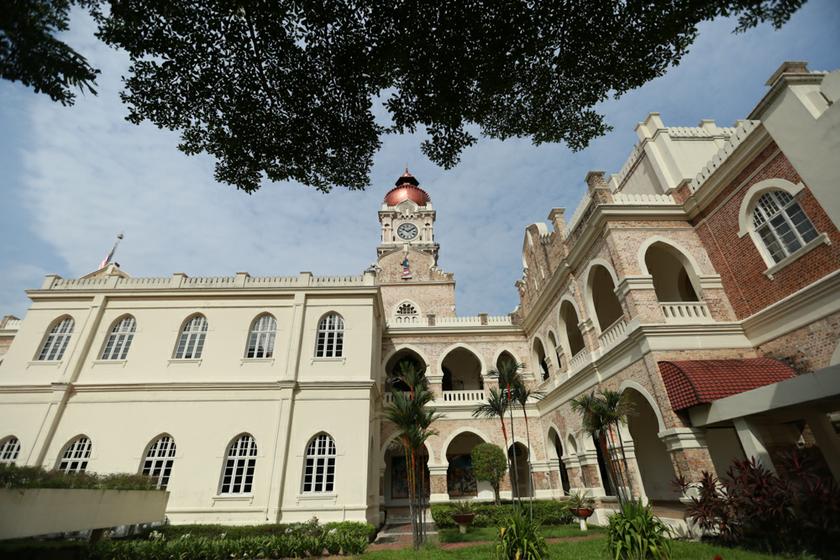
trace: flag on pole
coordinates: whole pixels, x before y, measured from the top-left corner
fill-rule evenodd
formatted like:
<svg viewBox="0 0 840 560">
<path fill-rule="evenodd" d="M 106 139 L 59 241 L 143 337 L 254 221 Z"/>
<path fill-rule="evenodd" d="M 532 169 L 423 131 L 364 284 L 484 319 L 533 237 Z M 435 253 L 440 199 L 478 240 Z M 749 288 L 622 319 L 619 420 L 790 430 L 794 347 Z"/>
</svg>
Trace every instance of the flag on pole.
<svg viewBox="0 0 840 560">
<path fill-rule="evenodd" d="M 100 270 L 104 268 L 109 264 L 110 264 L 113 258 L 116 249 L 119 243 L 124 237 L 123 233 L 117 234 L 117 239 L 114 244 L 112 248 L 104 260 L 100 263 L 99 268 Z"/>
</svg>

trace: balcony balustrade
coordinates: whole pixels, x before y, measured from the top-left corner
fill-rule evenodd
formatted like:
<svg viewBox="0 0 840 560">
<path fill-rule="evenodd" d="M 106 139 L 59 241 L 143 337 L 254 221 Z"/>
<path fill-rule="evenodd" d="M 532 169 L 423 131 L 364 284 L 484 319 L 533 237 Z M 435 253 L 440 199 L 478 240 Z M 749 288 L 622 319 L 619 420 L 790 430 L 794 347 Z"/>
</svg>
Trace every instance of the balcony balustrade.
<svg viewBox="0 0 840 560">
<path fill-rule="evenodd" d="M 484 389 L 480 389 L 476 390 L 461 390 L 443 391 L 443 400 L 435 399 L 435 400 L 438 405 L 444 404 L 481 403 L 485 397 Z M 385 404 L 393 402 L 393 394 L 389 392 L 384 395 Z"/>
<path fill-rule="evenodd" d="M 600 334 L 599 339 L 601 343 L 601 349 L 602 353 L 606 351 L 625 337 L 627 326 L 627 322 L 623 316 L 617 320 Z"/>
<path fill-rule="evenodd" d="M 677 324 L 709 323 L 714 321 L 705 302 L 699 301 L 693 302 L 664 302 L 660 304 L 666 323 Z"/>
</svg>

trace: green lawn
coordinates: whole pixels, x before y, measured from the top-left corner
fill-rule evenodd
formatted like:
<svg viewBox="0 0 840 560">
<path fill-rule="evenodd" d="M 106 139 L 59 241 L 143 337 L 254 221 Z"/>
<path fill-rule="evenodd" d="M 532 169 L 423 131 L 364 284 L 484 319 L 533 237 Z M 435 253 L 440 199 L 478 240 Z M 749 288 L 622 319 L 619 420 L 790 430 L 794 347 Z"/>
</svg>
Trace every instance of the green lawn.
<svg viewBox="0 0 840 560">
<path fill-rule="evenodd" d="M 498 534 L 498 529 L 494 527 L 473 527 L 465 534 L 460 534 L 459 529 L 443 529 L 439 530 L 439 541 L 445 543 L 464 542 L 489 541 L 494 541 Z M 542 529 L 543 536 L 548 538 L 555 537 L 561 537 L 584 536 L 591 534 L 600 534 L 604 529 L 590 526 L 589 532 L 581 532 L 577 524 L 570 525 L 548 526 L 544 526 Z"/>
<path fill-rule="evenodd" d="M 430 546 L 417 553 L 410 549 L 370 552 L 363 555 L 362 560 L 485 560 L 494 558 L 494 545 L 478 545 L 460 549 L 446 550 Z M 676 541 L 673 544 L 672 556 L 673 560 L 712 560 L 717 554 L 725 560 L 768 560 L 781 558 L 768 555 L 700 543 Z M 600 533 L 598 538 L 586 541 L 564 542 L 549 545 L 549 559 L 590 560 L 608 560 L 605 537 Z"/>
</svg>

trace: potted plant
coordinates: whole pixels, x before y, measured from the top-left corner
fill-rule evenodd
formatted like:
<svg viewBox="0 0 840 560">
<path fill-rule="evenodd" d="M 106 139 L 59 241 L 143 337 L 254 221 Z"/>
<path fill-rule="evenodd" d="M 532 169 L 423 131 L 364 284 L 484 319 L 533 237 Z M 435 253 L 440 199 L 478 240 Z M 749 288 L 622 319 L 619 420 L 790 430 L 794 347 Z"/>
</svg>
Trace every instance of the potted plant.
<svg viewBox="0 0 840 560">
<path fill-rule="evenodd" d="M 476 514 L 473 510 L 473 507 L 471 503 L 466 501 L 461 501 L 455 503 L 454 512 L 452 516 L 454 521 L 458 524 L 460 533 L 465 534 L 468 528 L 473 522 Z"/>
<path fill-rule="evenodd" d="M 579 492 L 574 492 L 569 499 L 569 509 L 574 516 L 578 518 L 581 531 L 587 531 L 586 519 L 591 516 L 594 511 L 594 500 L 589 496 L 588 492 L 583 494 Z"/>
</svg>

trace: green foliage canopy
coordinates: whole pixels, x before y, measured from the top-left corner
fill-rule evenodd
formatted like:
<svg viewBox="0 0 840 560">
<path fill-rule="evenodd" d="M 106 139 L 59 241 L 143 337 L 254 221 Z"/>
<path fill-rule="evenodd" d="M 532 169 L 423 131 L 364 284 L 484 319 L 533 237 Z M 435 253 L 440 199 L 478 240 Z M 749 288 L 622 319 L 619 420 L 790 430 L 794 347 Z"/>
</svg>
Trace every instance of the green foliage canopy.
<svg viewBox="0 0 840 560">
<path fill-rule="evenodd" d="M 594 107 L 612 95 L 618 96 L 657 77 L 681 60 L 698 34 L 698 24 L 720 16 L 738 15 L 738 31 L 769 21 L 779 28 L 805 0 L 650 0 L 646 2 L 570 0 L 488 2 L 480 0 L 339 0 L 328 2 L 281 0 L 208 0 L 200 2 L 141 0 L 10 0 L 0 13 L 0 77 L 25 83 L 63 103 L 73 103 L 71 87 L 91 88 L 97 71 L 55 35 L 67 27 L 68 7 L 75 3 L 91 10 L 99 24 L 98 38 L 128 53 L 131 62 L 122 96 L 132 123 L 148 122 L 181 133 L 180 149 L 187 154 L 209 153 L 216 159 L 215 178 L 251 193 L 264 181 L 294 180 L 327 192 L 335 185 L 357 190 L 369 186 L 372 161 L 384 134 L 425 131 L 422 151 L 435 163 L 449 169 L 458 162 L 463 150 L 477 141 L 477 134 L 496 139 L 528 137 L 535 143 L 562 142 L 577 151 L 610 128 Z M 380 99 L 388 116 L 378 120 L 373 109 Z"/>
</svg>

